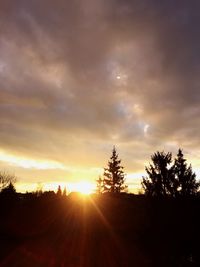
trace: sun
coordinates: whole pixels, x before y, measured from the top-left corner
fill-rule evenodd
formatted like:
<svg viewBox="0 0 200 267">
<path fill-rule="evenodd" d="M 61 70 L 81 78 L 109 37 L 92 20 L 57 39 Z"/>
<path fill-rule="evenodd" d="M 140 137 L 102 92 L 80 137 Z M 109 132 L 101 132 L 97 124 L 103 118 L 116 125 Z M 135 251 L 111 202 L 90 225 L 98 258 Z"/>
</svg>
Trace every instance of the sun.
<svg viewBox="0 0 200 267">
<path fill-rule="evenodd" d="M 75 191 L 80 193 L 84 195 L 88 195 L 94 192 L 94 187 L 92 183 L 86 182 L 82 181 L 84 182 L 79 182 L 73 185 L 73 188 L 71 188 L 71 191 Z"/>
</svg>

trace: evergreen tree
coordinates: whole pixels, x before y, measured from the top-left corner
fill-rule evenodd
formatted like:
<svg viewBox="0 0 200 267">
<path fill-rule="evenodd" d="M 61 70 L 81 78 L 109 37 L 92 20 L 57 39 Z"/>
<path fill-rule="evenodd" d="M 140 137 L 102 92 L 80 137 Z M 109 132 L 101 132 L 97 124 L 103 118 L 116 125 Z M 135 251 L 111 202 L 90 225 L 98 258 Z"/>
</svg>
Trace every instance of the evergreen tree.
<svg viewBox="0 0 200 267">
<path fill-rule="evenodd" d="M 56 193 L 58 197 L 61 197 L 62 196 L 62 192 L 61 187 L 59 184 L 57 191 L 57 193 Z"/>
<path fill-rule="evenodd" d="M 173 166 L 171 167 L 170 165 L 172 161 L 172 155 L 171 153 L 159 152 L 155 152 L 151 157 L 152 163 L 149 167 L 145 167 L 148 176 L 147 177 L 143 177 L 142 182 L 142 186 L 144 190 L 146 195 L 155 196 L 159 197 L 160 196 L 164 196 L 173 194 L 172 193 L 172 187 L 171 187 L 174 175 Z"/>
<path fill-rule="evenodd" d="M 127 190 L 127 186 L 125 186 L 125 175 L 123 171 L 124 166 L 123 168 L 121 165 L 121 160 L 118 159 L 118 155 L 116 151 L 115 147 L 113 147 L 112 154 L 110 158 L 110 161 L 108 161 L 108 167 L 106 168 L 104 168 L 104 181 L 103 179 L 104 185 L 104 192 L 118 193 L 123 192 L 126 188 Z"/>
<path fill-rule="evenodd" d="M 165 196 L 169 195 L 173 197 L 194 195 L 197 193 L 200 186 L 200 183 L 196 181 L 196 174 L 192 170 L 191 164 L 188 166 L 184 157 L 181 149 L 179 149 L 173 165 L 171 165 L 172 159 L 172 153 L 157 152 L 152 155 L 151 159 L 153 163 L 148 167 L 145 168 L 148 175 L 147 177 L 143 177 L 142 182 L 142 186 L 144 190 L 146 195 L 155 196 Z"/>
<path fill-rule="evenodd" d="M 11 181 L 8 186 L 7 186 L 1 190 L 1 194 L 4 194 L 11 195 L 16 193 L 16 190 L 13 184 L 12 183 Z"/>
<path fill-rule="evenodd" d="M 9 202 L 14 202 L 12 201 L 17 200 L 17 195 L 16 190 L 13 184 L 12 183 L 11 181 L 9 184 L 10 185 L 8 185 L 1 190 L 0 195 L 3 199 L 7 201 L 7 206 Z"/>
<path fill-rule="evenodd" d="M 199 188 L 200 184 L 200 183 L 196 181 L 196 174 L 192 171 L 192 167 L 191 165 L 187 166 L 186 160 L 181 149 L 179 149 L 178 152 L 177 156 L 175 159 L 174 165 L 175 175 L 175 179 L 177 190 L 176 195 L 187 196 L 196 194 Z"/>
<path fill-rule="evenodd" d="M 62 195 L 63 196 L 65 196 L 63 197 L 67 196 L 67 190 L 65 185 Z"/>
<path fill-rule="evenodd" d="M 99 176 L 99 177 L 96 181 L 96 192 L 99 194 L 103 193 L 104 189 L 104 178 L 103 180 L 101 176 Z"/>
<path fill-rule="evenodd" d="M 16 181 L 17 180 L 15 176 L 16 175 L 9 174 L 8 172 L 4 171 L 0 171 L 0 190 L 2 190 L 2 189 L 7 187 L 11 184 L 13 185 Z"/>
</svg>

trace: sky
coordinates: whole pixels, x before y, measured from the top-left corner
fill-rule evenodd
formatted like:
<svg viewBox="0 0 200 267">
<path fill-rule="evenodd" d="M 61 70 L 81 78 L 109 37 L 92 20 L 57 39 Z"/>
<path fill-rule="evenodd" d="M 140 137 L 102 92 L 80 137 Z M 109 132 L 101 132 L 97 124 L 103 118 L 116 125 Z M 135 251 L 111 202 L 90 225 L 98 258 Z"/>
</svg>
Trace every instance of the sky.
<svg viewBox="0 0 200 267">
<path fill-rule="evenodd" d="M 18 179 L 16 186 L 18 191 L 34 190 L 38 188 L 51 189 L 59 184 L 74 188 L 82 183 L 93 183 L 101 175 L 115 145 L 124 166 L 130 191 L 139 190 L 141 178 L 145 174 L 144 167 L 149 163 L 151 154 L 157 151 L 171 151 L 175 157 L 179 147 L 183 148 L 183 152 L 195 171 L 200 174 L 200 144 L 199 140 L 200 122 L 200 74 L 200 18 L 199 14 L 200 2 L 196 0 L 161 0 L 75 0 L 71 1 L 57 0 L 0 0 L 0 169 L 16 175 Z"/>
</svg>

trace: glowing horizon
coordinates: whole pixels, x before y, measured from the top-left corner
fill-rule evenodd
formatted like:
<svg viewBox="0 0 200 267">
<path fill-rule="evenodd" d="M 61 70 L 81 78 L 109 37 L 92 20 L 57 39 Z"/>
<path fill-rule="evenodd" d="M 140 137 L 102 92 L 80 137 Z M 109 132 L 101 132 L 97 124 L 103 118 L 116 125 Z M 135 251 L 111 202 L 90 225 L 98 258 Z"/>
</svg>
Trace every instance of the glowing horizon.
<svg viewBox="0 0 200 267">
<path fill-rule="evenodd" d="M 52 171 L 57 172 L 61 169 L 63 173 L 62 176 L 54 177 L 54 179 L 50 178 L 48 180 L 41 176 L 37 178 L 32 178 L 35 182 L 26 182 L 25 177 L 21 176 L 14 172 L 10 173 L 17 177 L 17 181 L 15 185 L 17 191 L 23 193 L 28 192 L 32 192 L 40 190 L 45 191 L 57 191 L 59 185 L 62 189 L 66 188 L 68 193 L 75 192 L 81 192 L 87 194 L 95 192 L 96 186 L 96 181 L 99 175 L 103 176 L 103 168 L 99 168 L 95 167 L 91 168 L 80 167 L 70 166 L 67 167 L 62 163 L 50 160 L 35 160 L 37 159 L 23 157 L 11 154 L 4 151 L 0 150 L 0 162 L 6 162 L 8 165 L 10 167 L 5 170 L 9 172 L 9 168 L 17 167 L 18 172 L 19 174 L 21 169 L 26 170 L 30 169 L 30 172 L 34 172 L 34 169 L 37 172 L 43 171 L 48 172 L 50 175 Z M 126 172 L 125 170 L 126 183 L 128 186 L 128 193 L 137 193 L 141 191 L 141 183 L 142 177 L 146 175 L 144 170 L 141 172 Z M 200 173 L 198 166 L 200 164 L 200 160 L 193 161 L 194 167 L 193 169 L 199 177 Z M 148 165 L 147 162 L 144 164 Z"/>
</svg>

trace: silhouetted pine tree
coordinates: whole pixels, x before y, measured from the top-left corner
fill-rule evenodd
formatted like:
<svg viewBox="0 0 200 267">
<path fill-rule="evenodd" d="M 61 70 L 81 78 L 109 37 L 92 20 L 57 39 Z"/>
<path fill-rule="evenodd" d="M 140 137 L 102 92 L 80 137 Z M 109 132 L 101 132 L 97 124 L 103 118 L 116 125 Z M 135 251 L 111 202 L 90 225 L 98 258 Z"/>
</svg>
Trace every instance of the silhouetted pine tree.
<svg viewBox="0 0 200 267">
<path fill-rule="evenodd" d="M 2 189 L 1 194 L 15 194 L 16 192 L 16 190 L 13 184 L 12 183 L 11 181 L 9 184 L 9 185 Z"/>
<path fill-rule="evenodd" d="M 146 195 L 155 196 L 159 197 L 160 196 L 164 196 L 173 194 L 172 193 L 172 187 L 171 187 L 174 175 L 173 166 L 171 167 L 170 165 L 172 161 L 172 153 L 159 152 L 155 152 L 151 157 L 152 163 L 149 167 L 145 167 L 148 176 L 147 177 L 143 177 L 142 182 L 142 186 L 144 190 Z"/>
<path fill-rule="evenodd" d="M 7 201 L 7 206 L 9 202 L 10 200 L 11 202 L 15 200 L 17 200 L 17 195 L 16 190 L 13 184 L 12 183 L 11 181 L 8 186 L 5 187 L 1 190 L 0 195 L 3 199 Z"/>
<path fill-rule="evenodd" d="M 200 184 L 200 183 L 196 181 L 196 174 L 192 171 L 192 167 L 191 165 L 187 166 L 186 160 L 181 149 L 179 149 L 178 152 L 177 156 L 175 159 L 174 166 L 175 176 L 175 180 L 177 188 L 177 190 L 176 195 L 187 196 L 196 194 L 199 188 Z"/>
<path fill-rule="evenodd" d="M 102 177 L 100 175 L 99 177 L 96 181 L 96 191 L 99 195 L 100 194 L 104 192 L 104 179 L 100 178 Z"/>
<path fill-rule="evenodd" d="M 62 194 L 64 197 L 67 196 L 67 190 L 65 186 Z"/>
<path fill-rule="evenodd" d="M 108 161 L 108 167 L 106 168 L 104 168 L 104 180 L 103 178 L 104 186 L 104 192 L 119 193 L 124 191 L 127 187 L 125 184 L 125 175 L 123 171 L 124 166 L 123 168 L 121 165 L 121 160 L 118 159 L 118 155 L 116 151 L 115 147 L 113 147 L 112 154 L 111 158 L 110 156 L 110 161 Z"/>
<path fill-rule="evenodd" d="M 57 191 L 57 196 L 60 197 L 62 196 L 62 192 L 61 187 L 59 184 Z"/>
<path fill-rule="evenodd" d="M 9 173 L 4 171 L 0 171 L 0 190 L 7 187 L 11 184 L 13 185 L 16 182 L 17 178 L 16 179 L 15 175 L 9 174 Z"/>
</svg>

